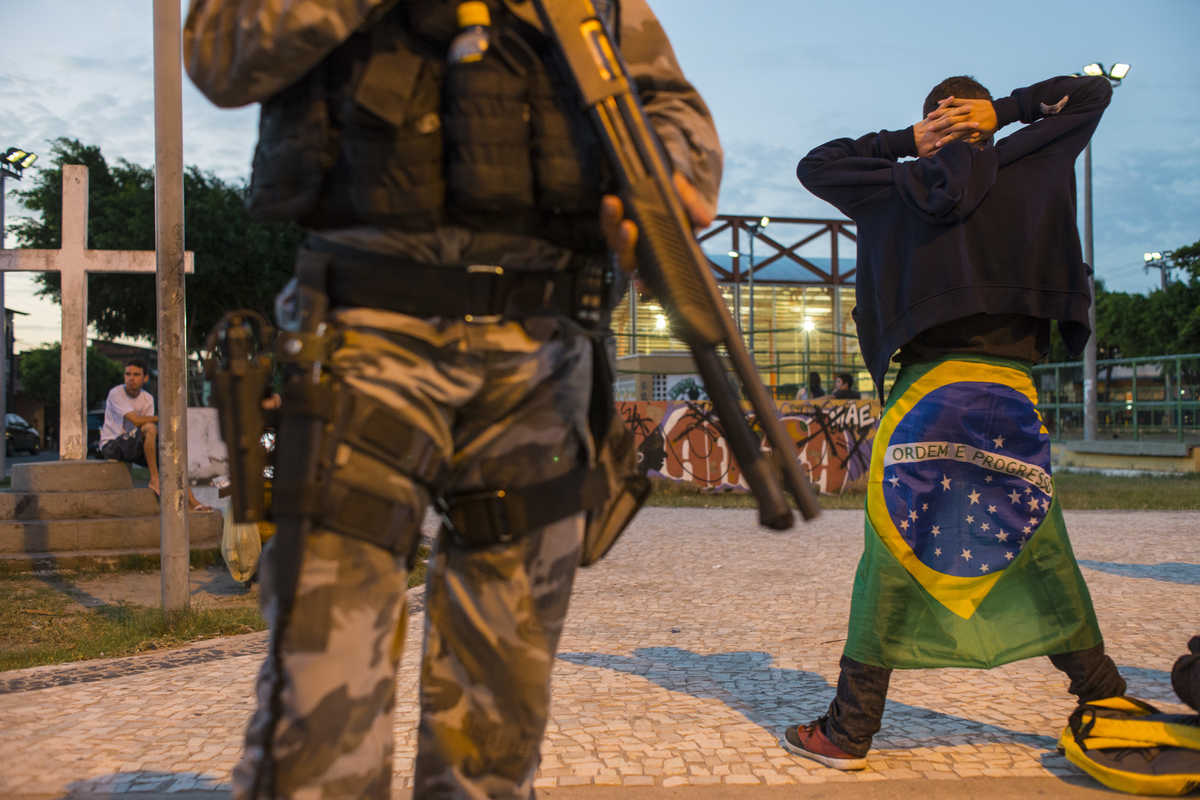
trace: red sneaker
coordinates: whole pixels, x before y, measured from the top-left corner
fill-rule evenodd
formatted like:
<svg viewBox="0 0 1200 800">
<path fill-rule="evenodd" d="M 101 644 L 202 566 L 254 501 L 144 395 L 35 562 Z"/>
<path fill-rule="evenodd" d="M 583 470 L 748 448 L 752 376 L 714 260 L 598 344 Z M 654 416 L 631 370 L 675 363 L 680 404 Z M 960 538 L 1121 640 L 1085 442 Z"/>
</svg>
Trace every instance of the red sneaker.
<svg viewBox="0 0 1200 800">
<path fill-rule="evenodd" d="M 782 747 L 791 753 L 815 760 L 831 768 L 848 771 L 866 769 L 868 760 L 864 757 L 856 757 L 841 750 L 824 734 L 818 721 L 805 725 L 792 726 L 786 729 L 784 736 L 780 743 Z"/>
</svg>

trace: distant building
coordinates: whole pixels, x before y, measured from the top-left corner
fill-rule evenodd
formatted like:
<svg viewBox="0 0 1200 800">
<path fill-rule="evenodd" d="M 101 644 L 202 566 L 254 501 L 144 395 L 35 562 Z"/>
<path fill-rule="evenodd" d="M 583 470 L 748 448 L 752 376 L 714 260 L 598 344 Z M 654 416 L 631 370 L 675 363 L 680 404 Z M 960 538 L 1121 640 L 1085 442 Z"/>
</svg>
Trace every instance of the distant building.
<svg viewBox="0 0 1200 800">
<path fill-rule="evenodd" d="M 856 225 L 850 220 L 721 215 L 698 237 L 718 288 L 741 331 L 764 383 L 781 399 L 791 400 L 810 372 L 818 372 L 828 387 L 838 372 L 852 372 L 859 386 L 873 386 L 860 354 L 852 314 L 855 303 Z M 675 384 L 697 374 L 684 342 L 672 336 L 665 310 L 645 290 L 634 287 L 612 313 L 618 360 L 617 395 L 622 400 L 667 400 Z"/>
</svg>

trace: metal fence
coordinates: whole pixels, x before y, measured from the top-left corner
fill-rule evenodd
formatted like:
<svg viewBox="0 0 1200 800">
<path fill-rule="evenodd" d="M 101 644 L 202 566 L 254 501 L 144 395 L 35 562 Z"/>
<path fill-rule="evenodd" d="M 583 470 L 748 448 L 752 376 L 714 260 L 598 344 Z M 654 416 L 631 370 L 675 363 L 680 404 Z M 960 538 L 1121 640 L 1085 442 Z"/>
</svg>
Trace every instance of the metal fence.
<svg viewBox="0 0 1200 800">
<path fill-rule="evenodd" d="M 809 372 L 817 372 L 825 393 L 832 393 L 836 374 L 848 373 L 863 398 L 877 399 L 873 383 L 858 349 L 855 335 L 822 329 L 820 333 L 830 338 L 839 337 L 851 343 L 839 352 L 824 348 L 811 347 L 804 336 L 787 339 L 786 345 L 762 349 L 750 354 L 767 391 L 777 400 L 794 400 L 801 388 L 807 387 Z M 685 352 L 687 347 L 669 333 L 657 334 L 641 334 L 637 336 L 639 353 L 647 355 L 664 352 Z M 756 330 L 760 342 L 772 341 L 771 336 L 791 336 L 796 332 L 791 329 L 761 329 Z M 618 356 L 632 352 L 630 334 L 615 332 Z M 618 366 L 618 375 L 653 375 L 658 373 Z M 896 367 L 887 372 L 886 386 L 894 380 Z"/>
<path fill-rule="evenodd" d="M 1200 441 L 1200 353 L 1102 360 L 1097 362 L 1097 435 L 1102 438 L 1171 441 Z M 1032 368 L 1044 420 L 1055 440 L 1082 439 L 1084 418 L 1082 361 L 1040 365 Z"/>
</svg>

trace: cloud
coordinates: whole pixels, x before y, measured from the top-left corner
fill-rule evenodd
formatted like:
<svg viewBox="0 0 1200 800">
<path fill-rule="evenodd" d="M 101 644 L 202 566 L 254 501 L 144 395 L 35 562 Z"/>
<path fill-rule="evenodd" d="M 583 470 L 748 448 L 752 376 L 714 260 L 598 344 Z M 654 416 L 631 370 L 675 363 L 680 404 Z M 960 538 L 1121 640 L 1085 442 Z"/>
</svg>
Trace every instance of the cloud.
<svg viewBox="0 0 1200 800">
<path fill-rule="evenodd" d="M 1173 146 L 1141 150 L 1129 149 L 1093 163 L 1094 238 L 1097 273 L 1113 290 L 1138 291 L 1157 286 L 1161 277 L 1157 271 L 1144 271 L 1143 252 L 1170 249 L 1200 240 L 1200 142 L 1192 141 Z"/>
<path fill-rule="evenodd" d="M 756 141 L 727 143 L 725 169 L 719 205 L 719 212 L 733 214 L 843 218 L 840 212 L 812 195 L 800 185 L 795 175 L 796 164 L 803 153 L 791 148 Z"/>
</svg>

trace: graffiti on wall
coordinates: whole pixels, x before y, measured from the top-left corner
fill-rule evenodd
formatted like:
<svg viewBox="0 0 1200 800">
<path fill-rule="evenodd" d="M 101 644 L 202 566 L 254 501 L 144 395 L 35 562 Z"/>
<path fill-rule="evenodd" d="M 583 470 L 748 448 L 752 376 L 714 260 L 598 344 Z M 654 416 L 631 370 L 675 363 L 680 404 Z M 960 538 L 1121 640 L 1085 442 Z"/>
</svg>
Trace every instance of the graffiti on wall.
<svg viewBox="0 0 1200 800">
<path fill-rule="evenodd" d="M 634 434 L 641 466 L 651 476 L 692 483 L 709 490 L 749 489 L 725 440 L 721 425 L 709 403 L 684 400 L 679 402 L 626 401 L 617 403 L 623 418 Z M 871 445 L 880 413 L 879 403 L 869 400 L 836 400 L 824 398 L 815 401 L 785 402 L 778 404 L 779 416 L 814 487 L 821 493 L 838 494 L 864 484 L 868 470 Z M 754 430 L 753 412 L 747 411 L 747 418 Z"/>
</svg>

